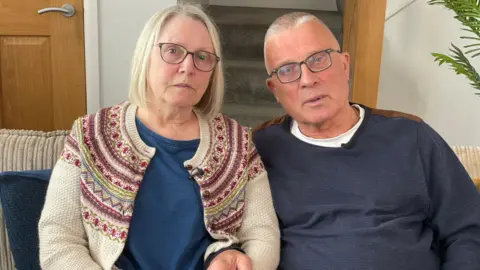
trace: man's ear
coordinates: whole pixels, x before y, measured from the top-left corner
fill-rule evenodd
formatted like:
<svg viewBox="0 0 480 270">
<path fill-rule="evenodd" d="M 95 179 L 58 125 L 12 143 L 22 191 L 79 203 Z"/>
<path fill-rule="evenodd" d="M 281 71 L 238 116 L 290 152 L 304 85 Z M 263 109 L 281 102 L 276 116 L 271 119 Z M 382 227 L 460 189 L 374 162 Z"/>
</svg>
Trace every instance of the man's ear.
<svg viewBox="0 0 480 270">
<path fill-rule="evenodd" d="M 267 88 L 271 91 L 278 103 L 278 101 L 279 101 L 276 93 L 276 89 L 273 80 L 272 82 L 272 78 L 267 78 L 266 80 L 266 84 Z"/>
<path fill-rule="evenodd" d="M 341 56 L 342 56 L 342 60 L 343 68 L 344 72 L 349 79 L 350 75 L 350 56 L 348 52 L 343 52 Z"/>
</svg>

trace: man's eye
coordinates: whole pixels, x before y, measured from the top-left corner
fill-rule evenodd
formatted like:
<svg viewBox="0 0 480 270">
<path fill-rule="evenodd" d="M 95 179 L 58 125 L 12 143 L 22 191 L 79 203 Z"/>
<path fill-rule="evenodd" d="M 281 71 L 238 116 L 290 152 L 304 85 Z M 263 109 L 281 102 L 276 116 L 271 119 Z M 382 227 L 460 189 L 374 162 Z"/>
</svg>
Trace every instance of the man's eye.
<svg viewBox="0 0 480 270">
<path fill-rule="evenodd" d="M 293 69 L 290 67 L 284 67 L 280 69 L 280 73 L 285 74 L 291 73 Z"/>
</svg>

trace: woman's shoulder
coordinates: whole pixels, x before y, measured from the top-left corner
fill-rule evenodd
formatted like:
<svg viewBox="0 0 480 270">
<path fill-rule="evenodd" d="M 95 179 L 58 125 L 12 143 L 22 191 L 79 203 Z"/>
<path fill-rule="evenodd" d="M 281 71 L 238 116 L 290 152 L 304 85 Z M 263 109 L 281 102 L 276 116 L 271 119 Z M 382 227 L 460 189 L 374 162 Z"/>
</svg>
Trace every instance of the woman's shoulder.
<svg viewBox="0 0 480 270">
<path fill-rule="evenodd" d="M 77 118 L 73 123 L 70 132 L 70 137 L 76 140 L 81 138 L 88 139 L 88 137 L 94 137 L 98 138 L 99 136 L 104 137 L 110 135 L 118 137 L 121 133 L 122 127 L 126 127 L 127 121 L 134 121 L 134 105 L 128 102 L 124 102 L 111 106 L 102 108 L 93 113 L 83 115 Z M 133 117 L 126 114 L 132 114 L 133 111 Z"/>
<path fill-rule="evenodd" d="M 126 113 L 129 108 L 133 106 L 130 102 L 126 101 L 112 106 L 103 107 L 92 113 L 88 113 L 79 117 L 74 121 L 74 125 L 81 123 L 88 123 L 92 124 L 96 121 L 103 121 L 113 119 L 118 119 Z"/>
<path fill-rule="evenodd" d="M 223 113 L 220 113 L 211 120 L 211 121 L 216 122 L 222 122 L 226 124 L 232 128 L 237 129 L 241 129 L 245 131 L 245 132 L 249 132 L 251 131 L 251 127 L 241 124 L 238 120 Z"/>
</svg>

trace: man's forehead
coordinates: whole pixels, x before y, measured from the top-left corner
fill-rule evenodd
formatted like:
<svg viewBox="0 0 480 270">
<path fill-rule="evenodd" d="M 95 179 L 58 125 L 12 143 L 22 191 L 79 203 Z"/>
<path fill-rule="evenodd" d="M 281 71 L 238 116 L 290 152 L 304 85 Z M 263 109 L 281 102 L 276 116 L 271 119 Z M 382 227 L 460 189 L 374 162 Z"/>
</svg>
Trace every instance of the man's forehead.
<svg viewBox="0 0 480 270">
<path fill-rule="evenodd" d="M 306 37 L 299 41 L 297 36 L 285 35 L 285 33 L 280 33 L 280 34 L 273 36 L 267 41 L 266 48 L 266 56 L 271 69 L 275 68 L 283 64 L 290 62 L 299 62 L 304 60 L 304 59 L 313 53 L 333 47 L 324 39 Z"/>
</svg>

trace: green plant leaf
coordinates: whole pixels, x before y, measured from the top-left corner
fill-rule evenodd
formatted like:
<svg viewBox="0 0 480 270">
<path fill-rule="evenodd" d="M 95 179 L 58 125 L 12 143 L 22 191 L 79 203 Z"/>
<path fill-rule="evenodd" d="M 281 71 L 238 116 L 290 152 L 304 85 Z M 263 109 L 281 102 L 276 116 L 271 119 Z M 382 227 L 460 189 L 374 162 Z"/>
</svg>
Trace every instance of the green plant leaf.
<svg viewBox="0 0 480 270">
<path fill-rule="evenodd" d="M 432 53 L 435 62 L 438 62 L 439 66 L 444 64 L 448 64 L 452 70 L 454 70 L 457 75 L 463 75 L 470 80 L 470 85 L 476 89 L 476 90 L 480 90 L 480 76 L 462 51 L 457 47 L 453 44 L 451 44 L 453 48 L 450 48 L 451 55 L 447 55 L 439 53 Z"/>
<path fill-rule="evenodd" d="M 465 48 L 471 48 L 464 53 L 458 47 L 451 43 L 452 48 L 449 48 L 450 54 L 448 55 L 437 53 L 432 53 L 435 62 L 438 62 L 439 66 L 446 64 L 458 75 L 462 75 L 469 79 L 470 83 L 475 90 L 480 90 L 480 77 L 479 75 L 466 56 L 467 55 L 474 54 L 470 56 L 474 58 L 480 55 L 480 0 L 429 0 L 428 5 L 441 5 L 455 13 L 454 18 L 460 22 L 464 26 L 460 29 L 469 33 L 469 36 L 461 36 L 460 39 L 472 40 L 474 43 L 463 46 Z M 475 93 L 480 96 L 480 92 Z"/>
<path fill-rule="evenodd" d="M 480 46 L 480 43 L 475 43 L 477 44 L 472 44 L 464 46 L 464 48 L 468 48 L 478 46 Z"/>
<path fill-rule="evenodd" d="M 473 49 L 465 52 L 465 54 L 469 54 L 480 50 L 480 48 L 475 48 L 477 49 Z M 476 56 L 475 55 L 473 56 L 472 57 L 472 58 Z"/>
</svg>

